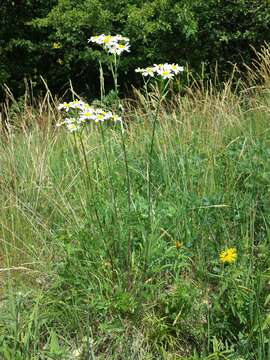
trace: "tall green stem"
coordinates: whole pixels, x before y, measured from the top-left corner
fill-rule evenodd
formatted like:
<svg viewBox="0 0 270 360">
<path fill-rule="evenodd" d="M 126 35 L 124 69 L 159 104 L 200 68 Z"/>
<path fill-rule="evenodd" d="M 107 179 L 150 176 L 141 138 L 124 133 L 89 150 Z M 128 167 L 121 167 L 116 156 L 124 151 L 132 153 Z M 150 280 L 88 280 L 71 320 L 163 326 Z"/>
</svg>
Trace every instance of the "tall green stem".
<svg viewBox="0 0 270 360">
<path fill-rule="evenodd" d="M 125 168 L 126 172 L 126 181 L 127 191 L 128 211 L 130 215 L 131 209 L 131 188 L 130 175 L 129 171 L 127 153 L 126 146 L 124 138 L 124 133 L 123 124 L 121 127 L 121 140 L 124 157 Z M 132 247 L 131 232 L 129 227 L 128 234 L 128 257 L 127 261 L 129 269 L 129 274 L 128 278 L 130 283 L 130 275 L 131 263 L 132 251 Z"/>
<path fill-rule="evenodd" d="M 109 184 L 110 184 L 112 200 L 114 209 L 115 219 L 118 220 L 118 214 L 116 200 L 113 184 L 112 179 L 113 178 L 112 175 L 111 166 L 107 150 L 106 145 L 104 133 L 104 129 L 101 123 L 100 130 L 101 128 L 101 133 L 103 145 L 105 157 L 107 165 L 109 177 Z"/>
<path fill-rule="evenodd" d="M 118 63 L 116 54 L 114 54 L 114 81 L 115 91 L 117 95 L 118 93 Z"/>
<path fill-rule="evenodd" d="M 118 61 L 117 56 L 115 53 L 113 56 L 113 60 L 110 61 L 110 63 L 109 67 L 113 77 L 114 82 L 114 86 L 116 94 L 118 95 Z"/>
<path fill-rule="evenodd" d="M 159 92 L 158 102 L 156 108 L 154 115 L 153 122 L 152 133 L 151 135 L 150 148 L 148 156 L 148 215 L 151 227 L 152 225 L 152 185 L 151 187 L 152 179 L 152 159 L 156 129 L 157 121 L 161 103 L 166 94 L 167 86 L 168 88 L 169 81 L 166 81 L 168 82 L 164 85 L 162 81 L 161 88 Z"/>
<path fill-rule="evenodd" d="M 153 119 L 153 124 L 151 138 L 150 143 L 150 147 L 148 155 L 148 216 L 151 233 L 152 235 L 153 231 L 153 210 L 152 187 L 152 159 L 153 155 L 154 143 L 157 122 L 160 109 L 161 103 L 163 99 L 166 95 L 166 91 L 169 83 L 169 79 L 166 84 L 165 83 L 165 86 L 163 80 L 161 84 L 161 88 L 159 91 L 159 95 L 158 100 Z M 149 254 L 151 245 L 151 241 L 149 237 L 148 237 L 146 245 L 145 260 L 145 272 L 146 274 L 147 261 Z"/>
<path fill-rule="evenodd" d="M 101 101 L 103 100 L 105 93 L 104 75 L 103 69 L 101 61 L 99 61 L 99 67 L 100 77 L 99 75 L 100 81 L 100 93 Z"/>
<path fill-rule="evenodd" d="M 87 178 L 86 185 L 89 191 L 92 201 L 92 203 L 94 207 L 94 213 L 102 235 L 104 240 L 105 249 L 106 249 L 111 261 L 112 266 L 114 266 L 113 256 L 112 255 L 106 243 L 104 236 L 104 232 L 97 208 L 94 197 L 94 190 L 91 178 L 90 170 L 85 147 L 82 137 L 82 134 L 79 134 L 79 139 L 83 156 L 85 166 L 87 174 Z"/>
</svg>

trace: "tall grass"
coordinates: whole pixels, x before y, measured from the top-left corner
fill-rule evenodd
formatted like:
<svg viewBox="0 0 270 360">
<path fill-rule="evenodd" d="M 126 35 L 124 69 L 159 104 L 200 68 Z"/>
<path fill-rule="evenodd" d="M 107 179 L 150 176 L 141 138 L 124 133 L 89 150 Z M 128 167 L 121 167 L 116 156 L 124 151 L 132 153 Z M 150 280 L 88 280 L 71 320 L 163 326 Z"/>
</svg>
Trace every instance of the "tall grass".
<svg viewBox="0 0 270 360">
<path fill-rule="evenodd" d="M 60 116 L 56 109 L 56 103 L 48 89 L 43 99 L 34 100 L 30 91 L 17 103 L 7 88 L 7 100 L 2 109 L 2 129 L 0 141 L 1 197 L 2 210 L 0 216 L 0 354 L 3 359 L 223 359 L 267 360 L 270 356 L 269 239 L 269 187 L 270 183 L 269 146 L 269 65 L 267 48 L 257 65 L 256 74 L 250 69 L 249 84 L 235 81 L 235 76 L 217 88 L 211 82 L 193 81 L 181 96 L 174 93 L 159 104 L 154 138 L 151 111 L 157 108 L 160 94 L 153 90 L 146 94 L 137 90 L 133 99 L 124 101 L 126 126 L 119 128 L 90 128 L 79 137 L 54 127 Z M 234 264 L 222 265 L 219 260 L 220 250 L 235 246 L 238 256 Z M 149 169 L 149 143 L 151 147 L 151 169 Z M 261 85 L 254 85 L 260 77 Z"/>
</svg>

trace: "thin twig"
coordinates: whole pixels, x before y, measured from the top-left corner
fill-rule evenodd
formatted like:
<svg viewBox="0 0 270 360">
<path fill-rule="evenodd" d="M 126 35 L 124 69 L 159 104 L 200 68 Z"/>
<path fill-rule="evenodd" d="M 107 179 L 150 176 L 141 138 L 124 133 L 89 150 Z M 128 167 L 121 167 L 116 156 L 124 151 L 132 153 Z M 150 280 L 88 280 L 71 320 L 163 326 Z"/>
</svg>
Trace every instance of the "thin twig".
<svg viewBox="0 0 270 360">
<path fill-rule="evenodd" d="M 39 271 L 28 268 L 21 266 L 17 266 L 19 267 L 2 268 L 0 268 L 0 272 L 13 271 L 19 271 L 21 270 L 26 271 L 39 272 Z"/>
</svg>

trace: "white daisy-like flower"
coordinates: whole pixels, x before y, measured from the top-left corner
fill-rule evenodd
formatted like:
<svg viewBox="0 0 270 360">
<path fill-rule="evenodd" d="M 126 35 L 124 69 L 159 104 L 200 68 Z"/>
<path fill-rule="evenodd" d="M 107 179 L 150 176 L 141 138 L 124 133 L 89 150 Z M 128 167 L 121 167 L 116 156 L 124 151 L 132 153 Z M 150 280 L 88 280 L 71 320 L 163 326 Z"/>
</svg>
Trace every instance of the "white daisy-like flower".
<svg viewBox="0 0 270 360">
<path fill-rule="evenodd" d="M 109 122 L 117 123 L 122 121 L 121 117 L 109 111 L 104 111 L 103 109 L 97 108 L 79 100 L 72 101 L 74 102 L 61 104 L 58 108 L 66 110 L 67 108 L 71 111 L 68 113 L 69 117 L 65 118 L 63 122 L 61 122 L 56 125 L 57 127 L 65 125 L 70 132 L 74 132 L 79 130 L 86 126 L 90 123 L 105 123 L 103 122 L 111 123 Z"/>
<path fill-rule="evenodd" d="M 80 114 L 80 118 L 82 121 L 89 120 L 95 120 L 96 118 L 96 114 L 93 108 L 88 108 L 90 109 L 84 109 Z"/>
<path fill-rule="evenodd" d="M 130 52 L 130 45 L 128 44 L 117 44 L 119 43 L 115 44 L 114 45 L 109 47 L 108 50 L 109 53 L 114 54 L 120 55 L 125 51 Z"/>
<path fill-rule="evenodd" d="M 70 132 L 75 132 L 79 130 L 80 130 L 82 125 L 79 123 L 78 123 L 76 119 L 72 118 L 66 118 L 64 122 L 67 128 Z"/>
<path fill-rule="evenodd" d="M 112 45 L 117 43 L 117 39 L 110 35 L 108 35 L 104 37 L 102 41 L 102 45 L 103 44 L 106 46 L 112 46 Z"/>
<path fill-rule="evenodd" d="M 173 78 L 175 74 L 169 69 L 165 68 L 160 68 L 157 72 L 157 74 L 161 76 L 164 79 L 169 79 Z"/>
<path fill-rule="evenodd" d="M 161 68 L 163 68 L 164 64 L 154 64 L 153 67 L 154 72 L 158 73 L 156 72 L 160 71 Z"/>
<path fill-rule="evenodd" d="M 177 65 L 179 64 L 173 64 L 171 65 L 171 69 L 175 74 L 179 74 L 179 73 L 184 71 L 184 67 L 182 66 Z"/>
<path fill-rule="evenodd" d="M 76 109 L 83 109 L 85 105 L 85 103 L 83 101 L 79 100 L 75 100 L 69 103 L 71 108 Z"/>
<path fill-rule="evenodd" d="M 98 113 L 95 119 L 95 122 L 98 123 L 106 121 L 105 120 L 105 115 L 100 113 L 99 115 Z"/>
<path fill-rule="evenodd" d="M 88 41 L 88 42 L 92 42 L 101 45 L 104 49 L 106 51 L 110 54 L 112 54 L 121 55 L 124 51 L 129 52 L 130 50 L 129 39 L 126 37 L 121 36 L 123 35 L 114 35 L 116 36 L 102 34 L 98 36 L 92 36 Z"/>
<path fill-rule="evenodd" d="M 155 76 L 154 72 L 155 74 L 155 70 L 154 67 L 149 67 L 145 68 L 139 68 L 135 69 L 135 72 L 141 73 L 142 75 L 146 77 L 147 76 L 153 77 Z"/>
<path fill-rule="evenodd" d="M 143 69 L 142 75 L 145 76 L 155 77 L 154 76 L 154 68 L 152 67 L 148 67 L 145 69 Z"/>
<path fill-rule="evenodd" d="M 108 120 L 112 118 L 113 116 L 114 115 L 110 112 L 108 112 L 104 114 L 104 120 Z"/>
<path fill-rule="evenodd" d="M 72 108 L 70 103 L 65 102 L 61 104 L 56 108 L 59 110 L 65 109 L 63 110 L 68 111 Z"/>
<path fill-rule="evenodd" d="M 129 38 L 123 36 L 119 34 L 115 36 L 114 35 L 114 39 L 119 42 L 120 41 L 122 41 L 128 43 L 129 42 Z"/>
<path fill-rule="evenodd" d="M 160 76 L 164 79 L 171 79 L 176 75 L 183 71 L 185 69 L 177 64 L 170 64 L 166 63 L 164 64 L 155 64 L 151 67 L 143 68 L 138 68 L 134 71 L 140 73 L 144 76 L 149 76 L 151 77 Z"/>
<path fill-rule="evenodd" d="M 92 36 L 88 41 L 88 42 L 92 42 L 96 43 L 100 45 L 104 43 L 104 40 L 106 36 L 105 34 L 102 34 L 98 36 Z"/>
</svg>

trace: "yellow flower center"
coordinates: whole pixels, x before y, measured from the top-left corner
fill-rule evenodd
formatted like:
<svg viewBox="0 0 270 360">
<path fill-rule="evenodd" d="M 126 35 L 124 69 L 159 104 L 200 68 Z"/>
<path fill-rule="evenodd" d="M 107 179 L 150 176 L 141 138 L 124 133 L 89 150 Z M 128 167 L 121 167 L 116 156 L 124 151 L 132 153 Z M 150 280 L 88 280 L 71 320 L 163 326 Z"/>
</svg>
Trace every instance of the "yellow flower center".
<svg viewBox="0 0 270 360">
<path fill-rule="evenodd" d="M 109 35 L 105 37 L 103 41 L 104 45 L 105 44 L 109 43 L 112 38 L 113 37 Z"/>
<path fill-rule="evenodd" d="M 162 76 L 166 76 L 170 74 L 170 71 L 169 70 L 165 70 L 162 72 Z"/>
</svg>

